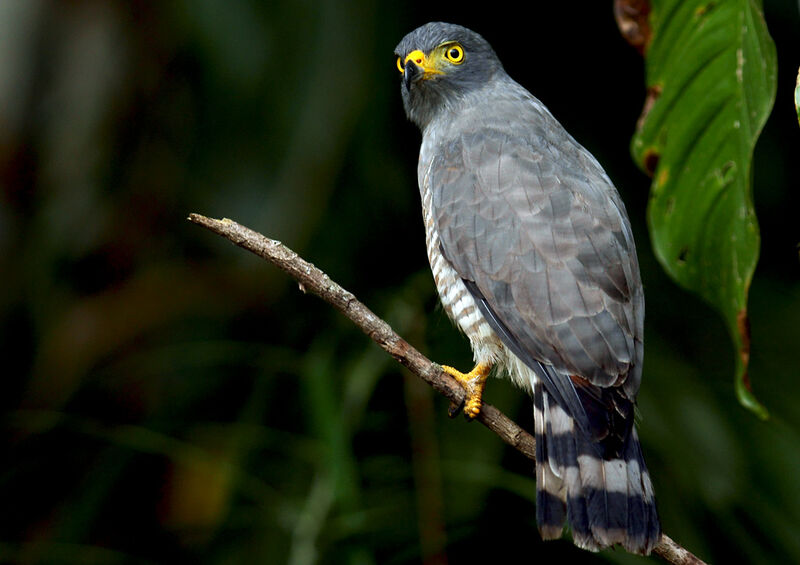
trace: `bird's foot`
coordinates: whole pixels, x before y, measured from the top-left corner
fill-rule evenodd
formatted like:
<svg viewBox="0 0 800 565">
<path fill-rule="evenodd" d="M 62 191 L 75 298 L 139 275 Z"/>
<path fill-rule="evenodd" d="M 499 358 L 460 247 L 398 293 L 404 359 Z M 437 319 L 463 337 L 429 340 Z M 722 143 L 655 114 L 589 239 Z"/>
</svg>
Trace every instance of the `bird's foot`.
<svg viewBox="0 0 800 565">
<path fill-rule="evenodd" d="M 463 373 L 452 367 L 448 366 L 441 366 L 442 370 L 456 379 L 462 386 L 466 393 L 463 405 L 463 413 L 470 420 L 474 419 L 480 412 L 482 400 L 482 395 L 486 381 L 491 370 L 491 365 L 484 363 L 478 363 L 470 373 Z M 452 419 L 458 413 L 460 406 L 453 404 L 449 407 L 449 414 Z"/>
</svg>

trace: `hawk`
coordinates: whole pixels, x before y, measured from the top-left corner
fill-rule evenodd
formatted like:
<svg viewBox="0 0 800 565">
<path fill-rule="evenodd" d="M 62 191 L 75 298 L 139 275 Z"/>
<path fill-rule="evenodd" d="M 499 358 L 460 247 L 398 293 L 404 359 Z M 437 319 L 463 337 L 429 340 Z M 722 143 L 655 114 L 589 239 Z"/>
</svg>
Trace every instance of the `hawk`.
<svg viewBox="0 0 800 565">
<path fill-rule="evenodd" d="M 476 367 L 467 373 L 443 366 L 467 391 L 464 411 L 468 418 L 479 414 L 484 385 L 492 369 L 532 395 L 536 444 L 537 522 L 543 539 L 559 538 L 567 521 L 577 546 L 595 551 L 620 543 L 627 551 L 648 554 L 661 537 L 652 486 L 634 426 L 634 406 L 642 375 L 644 296 L 630 223 L 620 196 L 598 161 L 570 135 L 541 102 L 508 76 L 488 41 L 475 32 L 450 23 L 428 23 L 406 35 L 395 49 L 405 113 L 422 131 L 418 173 L 429 262 L 444 310 L 470 340 Z"/>
</svg>

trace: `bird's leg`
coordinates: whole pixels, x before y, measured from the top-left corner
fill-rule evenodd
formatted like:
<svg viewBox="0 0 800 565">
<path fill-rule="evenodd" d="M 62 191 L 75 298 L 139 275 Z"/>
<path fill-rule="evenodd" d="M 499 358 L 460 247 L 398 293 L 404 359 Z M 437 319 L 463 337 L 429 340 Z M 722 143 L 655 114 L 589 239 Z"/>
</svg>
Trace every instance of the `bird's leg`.
<svg viewBox="0 0 800 565">
<path fill-rule="evenodd" d="M 466 394 L 463 406 L 463 412 L 468 419 L 474 419 L 480 412 L 484 387 L 492 366 L 486 363 L 478 363 L 470 373 L 463 373 L 452 367 L 448 366 L 442 366 L 442 370 L 446 373 L 454 377 L 462 386 L 465 390 Z M 454 417 L 459 406 L 451 405 L 449 412 L 450 416 Z"/>
</svg>

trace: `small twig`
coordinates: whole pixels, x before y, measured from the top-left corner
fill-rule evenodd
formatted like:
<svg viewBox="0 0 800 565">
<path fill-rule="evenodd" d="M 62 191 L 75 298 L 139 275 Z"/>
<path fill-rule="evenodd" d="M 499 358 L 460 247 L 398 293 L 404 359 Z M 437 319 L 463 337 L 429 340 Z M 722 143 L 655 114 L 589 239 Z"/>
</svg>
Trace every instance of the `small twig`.
<svg viewBox="0 0 800 565">
<path fill-rule="evenodd" d="M 452 402 L 460 405 L 464 399 L 464 392 L 458 382 L 395 333 L 390 326 L 362 303 L 351 293 L 333 281 L 322 271 L 279 242 L 266 237 L 229 219 L 217 220 L 197 214 L 190 214 L 189 220 L 210 230 L 279 267 L 297 281 L 304 292 L 314 293 L 343 313 L 395 359 L 425 381 Z M 504 441 L 530 459 L 535 461 L 535 440 L 531 435 L 493 406 L 484 402 L 476 419 L 498 435 Z M 662 539 L 654 549 L 655 553 L 675 565 L 699 565 L 705 563 L 666 535 L 662 535 Z"/>
</svg>

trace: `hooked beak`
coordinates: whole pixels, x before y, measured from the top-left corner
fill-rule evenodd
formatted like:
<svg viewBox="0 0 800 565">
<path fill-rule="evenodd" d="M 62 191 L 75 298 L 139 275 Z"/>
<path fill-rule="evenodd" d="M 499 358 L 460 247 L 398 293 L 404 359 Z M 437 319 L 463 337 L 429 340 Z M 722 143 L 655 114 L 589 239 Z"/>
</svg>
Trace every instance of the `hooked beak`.
<svg viewBox="0 0 800 565">
<path fill-rule="evenodd" d="M 410 88 L 412 82 L 414 82 L 422 76 L 423 72 L 422 68 L 418 66 L 412 62 L 406 62 L 404 67 L 403 80 L 404 85 L 407 89 Z"/>
<path fill-rule="evenodd" d="M 410 87 L 412 83 L 418 80 L 426 80 L 432 78 L 433 76 L 443 74 L 423 52 L 419 50 L 414 50 L 406 56 L 403 66 L 403 81 L 406 88 Z"/>
</svg>

